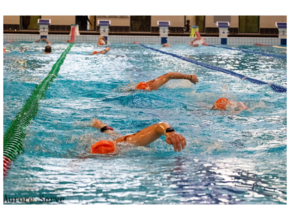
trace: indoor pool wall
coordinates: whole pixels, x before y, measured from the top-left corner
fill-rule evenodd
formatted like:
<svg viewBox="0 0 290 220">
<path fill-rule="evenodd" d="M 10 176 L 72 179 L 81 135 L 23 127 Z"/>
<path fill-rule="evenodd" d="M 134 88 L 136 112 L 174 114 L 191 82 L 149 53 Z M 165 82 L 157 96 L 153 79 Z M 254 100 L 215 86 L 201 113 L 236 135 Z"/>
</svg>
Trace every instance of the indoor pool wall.
<svg viewBox="0 0 290 220">
<path fill-rule="evenodd" d="M 88 43 L 74 44 L 74 46 L 64 62 L 58 76 L 50 86 L 35 118 L 28 129 L 25 144 L 25 152 L 17 158 L 4 182 L 4 195 L 12 197 L 31 197 L 35 198 L 56 196 L 65 197 L 65 204 L 73 203 L 84 204 L 99 203 L 118 204 L 287 204 L 286 162 L 287 136 L 286 94 L 276 93 L 266 86 L 258 86 L 221 73 L 188 63 L 178 59 L 131 44 L 112 43 L 112 50 L 104 56 L 87 56 L 94 50 L 100 50 L 95 45 Z M 35 87 L 45 77 L 68 44 L 57 43 L 53 44 L 53 53 L 49 56 L 41 54 L 44 44 L 39 44 L 24 42 L 14 42 L 6 46 L 13 51 L 4 55 L 4 132 Z M 186 137 L 188 144 L 186 150 L 180 153 L 174 152 L 171 146 L 164 144 L 164 137 L 152 144 L 150 148 L 139 147 L 122 151 L 121 155 L 88 157 L 87 149 L 94 141 L 107 137 L 87 125 L 96 116 L 113 127 L 122 134 L 132 133 L 159 121 L 167 121 L 180 133 Z M 171 48 L 162 48 L 162 50 L 177 54 L 232 70 L 287 87 L 286 74 L 286 60 L 208 47 L 200 47 L 194 51 L 182 43 Z M 146 81 L 170 71 L 177 71 L 197 74 L 200 81 L 196 86 L 186 81 L 170 82 L 159 90 L 150 92 L 130 91 L 139 80 Z M 212 103 L 221 96 L 245 101 L 251 109 L 238 115 L 224 114 L 210 110 Z M 243 48 L 278 53 L 280 49 L 239 46 Z M 152 47 L 160 49 L 160 45 L 156 42 Z M 22 53 L 21 48 L 28 48 L 28 52 Z"/>
<path fill-rule="evenodd" d="M 256 43 L 268 45 L 280 45 L 280 38 L 257 38 L 251 37 L 229 37 L 226 45 L 253 45 Z M 140 42 L 138 43 L 158 44 L 162 41 L 159 36 L 119 36 L 109 35 L 108 38 L 109 43 L 131 43 L 135 41 Z M 4 34 L 4 41 L 12 40 L 17 41 L 34 41 L 39 39 L 41 35 L 35 34 Z M 96 43 L 99 35 L 82 35 L 78 36 L 75 36 L 75 43 Z M 168 44 L 187 44 L 195 38 L 189 37 L 180 37 L 168 36 Z M 63 43 L 70 39 L 70 35 L 56 35 L 50 34 L 47 39 L 53 42 Z M 220 44 L 221 41 L 219 37 L 203 37 L 206 39 L 206 43 L 211 44 Z"/>
</svg>

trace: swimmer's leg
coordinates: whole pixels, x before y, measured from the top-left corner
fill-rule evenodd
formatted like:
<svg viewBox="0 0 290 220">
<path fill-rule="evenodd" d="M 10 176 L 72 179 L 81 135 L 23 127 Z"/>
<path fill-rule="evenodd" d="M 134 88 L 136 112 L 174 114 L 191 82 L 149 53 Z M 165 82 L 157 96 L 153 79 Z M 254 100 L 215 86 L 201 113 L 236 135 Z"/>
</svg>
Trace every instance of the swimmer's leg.
<svg viewBox="0 0 290 220">
<path fill-rule="evenodd" d="M 150 90 L 158 90 L 158 88 L 165 84 L 171 79 L 185 79 L 189 80 L 193 83 L 196 84 L 198 81 L 197 77 L 194 75 L 189 75 L 181 73 L 175 72 L 170 72 L 157 78 L 147 82 L 150 88 Z"/>
</svg>

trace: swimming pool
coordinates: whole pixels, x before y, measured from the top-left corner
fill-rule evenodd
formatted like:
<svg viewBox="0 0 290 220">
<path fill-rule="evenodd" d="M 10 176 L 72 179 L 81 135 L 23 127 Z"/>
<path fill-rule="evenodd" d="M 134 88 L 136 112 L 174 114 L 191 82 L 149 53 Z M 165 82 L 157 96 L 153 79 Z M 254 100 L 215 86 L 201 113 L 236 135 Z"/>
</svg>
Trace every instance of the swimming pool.
<svg viewBox="0 0 290 220">
<path fill-rule="evenodd" d="M 166 55 L 131 44 L 112 44 L 110 52 L 105 55 L 91 56 L 87 54 L 99 49 L 93 44 L 80 43 L 74 45 L 61 67 L 58 76 L 47 90 L 45 99 L 41 101 L 37 115 L 28 128 L 25 143 L 25 152 L 15 160 L 4 182 L 4 195 L 11 197 L 65 197 L 64 204 L 89 204 L 96 203 L 119 204 L 285 204 L 287 200 L 286 164 L 287 158 L 287 118 L 286 93 L 276 93 L 268 86 L 261 86 Z M 24 42 L 15 42 L 4 46 L 11 51 L 4 55 L 4 133 L 31 94 L 34 88 L 48 73 L 68 44 L 54 43 L 52 55 L 43 55 L 44 44 L 39 44 Z M 148 45 L 151 47 L 237 72 L 258 79 L 287 87 L 286 60 L 218 48 L 206 47 L 190 48 L 186 45 L 176 44 L 169 48 L 160 48 L 160 45 Z M 188 140 L 186 149 L 179 153 L 173 151 L 173 147 L 165 143 L 163 137 L 152 144 L 150 148 L 139 147 L 123 149 L 120 154 L 113 156 L 89 156 L 88 149 L 93 143 L 107 137 L 89 125 L 91 118 L 98 118 L 122 134 L 134 133 L 152 124 L 162 121 L 169 123 Z M 147 92 L 130 90 L 140 81 L 147 81 L 171 71 L 197 75 L 200 81 L 196 86 L 184 80 L 170 82 L 157 91 Z M 220 96 L 246 102 L 250 109 L 235 115 L 209 110 L 213 104 Z M 285 54 L 283 49 L 240 46 L 235 48 L 262 51 L 278 54 Z M 43 203 L 36 199 L 35 203 Z"/>
</svg>

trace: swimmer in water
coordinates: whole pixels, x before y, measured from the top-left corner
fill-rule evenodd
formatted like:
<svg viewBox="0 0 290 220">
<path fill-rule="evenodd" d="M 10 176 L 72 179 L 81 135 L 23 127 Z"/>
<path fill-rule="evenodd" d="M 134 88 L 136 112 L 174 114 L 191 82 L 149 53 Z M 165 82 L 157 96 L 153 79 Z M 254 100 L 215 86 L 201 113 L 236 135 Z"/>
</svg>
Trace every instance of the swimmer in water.
<svg viewBox="0 0 290 220">
<path fill-rule="evenodd" d="M 5 48 L 3 48 L 3 52 L 6 53 L 7 52 Z"/>
<path fill-rule="evenodd" d="M 103 37 L 105 36 L 100 36 L 98 40 L 98 44 L 97 42 L 98 45 L 103 45 L 107 44 L 107 42 L 105 38 Z"/>
<path fill-rule="evenodd" d="M 174 79 L 186 79 L 195 84 L 198 82 L 199 82 L 197 77 L 195 76 L 197 75 L 189 75 L 177 72 L 169 72 L 157 78 L 147 82 L 141 82 L 137 84 L 136 89 L 141 90 L 158 90 L 158 88 L 167 83 L 169 80 Z"/>
<path fill-rule="evenodd" d="M 109 50 L 110 52 L 110 47 L 107 48 L 99 52 L 95 51 L 94 52 L 89 54 L 90 55 L 102 54 L 106 54 Z"/>
<path fill-rule="evenodd" d="M 171 47 L 171 45 L 167 43 L 166 43 L 161 46 L 163 47 Z"/>
<path fill-rule="evenodd" d="M 198 47 L 199 45 L 200 44 L 196 41 L 200 41 L 202 45 L 207 46 L 209 45 L 205 43 L 205 38 L 199 37 L 195 38 L 192 42 L 190 42 L 189 46 L 194 47 Z"/>
<path fill-rule="evenodd" d="M 219 98 L 214 104 L 212 108 L 212 110 L 217 110 L 222 111 L 231 110 L 233 114 L 238 114 L 242 111 L 246 109 L 249 109 L 245 103 L 243 102 L 239 102 L 230 100 L 226 98 Z"/>
<path fill-rule="evenodd" d="M 50 54 L 51 52 L 51 46 L 48 45 L 46 46 L 44 52 L 45 50 L 45 54 Z"/>
<path fill-rule="evenodd" d="M 34 42 L 39 43 L 40 41 L 44 41 L 48 44 L 53 44 L 53 43 L 49 41 L 45 38 L 42 38 Z"/>
<path fill-rule="evenodd" d="M 175 133 L 175 131 L 169 124 L 165 122 L 161 122 L 150 126 L 134 134 L 127 135 L 125 136 L 121 136 L 110 127 L 103 123 L 99 120 L 96 119 L 92 121 L 92 127 L 99 129 L 103 133 L 107 133 L 105 134 L 111 135 L 116 139 L 112 141 L 104 140 L 97 142 L 91 147 L 90 152 L 93 154 L 107 154 L 114 153 L 118 152 L 118 143 L 126 142 L 135 146 L 147 146 L 159 138 L 163 135 L 166 137 L 166 143 L 174 146 L 174 150 L 179 152 L 183 149 L 185 149 L 186 143 L 186 139 L 182 135 Z"/>
</svg>

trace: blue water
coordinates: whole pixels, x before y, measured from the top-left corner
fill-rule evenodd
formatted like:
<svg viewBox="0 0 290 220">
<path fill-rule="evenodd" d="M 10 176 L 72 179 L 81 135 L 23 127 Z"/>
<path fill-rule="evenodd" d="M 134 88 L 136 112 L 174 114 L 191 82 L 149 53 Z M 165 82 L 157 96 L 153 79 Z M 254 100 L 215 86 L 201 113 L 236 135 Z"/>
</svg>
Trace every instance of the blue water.
<svg viewBox="0 0 290 220">
<path fill-rule="evenodd" d="M 110 52 L 105 55 L 89 56 L 88 53 L 99 49 L 95 45 L 83 43 L 74 45 L 64 61 L 58 76 L 47 90 L 45 99 L 41 101 L 39 111 L 27 130 L 27 135 L 24 143 L 25 152 L 17 157 L 4 181 L 4 195 L 11 197 L 35 197 L 35 203 L 42 203 L 38 197 L 64 197 L 64 204 L 88 204 L 95 203 L 118 204 L 287 204 L 287 178 L 286 174 L 287 148 L 287 93 L 276 93 L 268 86 L 261 86 L 169 56 L 136 45 L 124 44 L 113 44 Z M 15 42 L 4 46 L 9 52 L 4 55 L 4 133 L 29 97 L 36 85 L 43 80 L 68 44 L 56 43 L 52 45 L 53 51 L 50 55 L 43 55 L 44 44 L 21 42 Z M 206 47 L 190 48 L 186 45 L 172 45 L 172 48 L 160 48 L 166 51 L 227 69 L 258 79 L 287 87 L 287 78 L 286 60 L 218 48 Z M 151 144 L 151 148 L 137 147 L 124 147 L 118 155 L 89 155 L 88 148 L 97 141 L 109 137 L 90 126 L 90 120 L 96 117 L 111 126 L 122 135 L 136 132 L 150 125 L 163 121 L 170 123 L 178 133 L 182 134 L 187 140 L 186 150 L 174 153 L 173 147 L 165 143 L 164 137 Z M 171 81 L 157 91 L 131 91 L 138 82 L 147 81 L 172 71 L 198 75 L 199 82 L 196 86 L 185 80 Z M 236 115 L 229 112 L 222 113 L 210 110 L 214 102 L 221 96 L 246 103 L 251 108 Z M 241 46 L 235 48 L 261 51 L 278 54 L 285 54 L 283 49 L 275 48 Z M 159 50 L 161 45 L 147 45 Z"/>
</svg>

